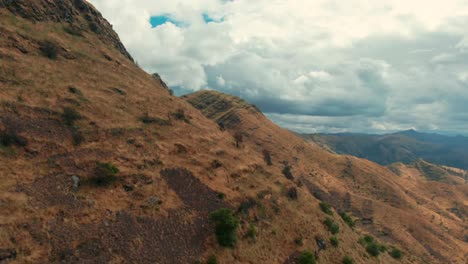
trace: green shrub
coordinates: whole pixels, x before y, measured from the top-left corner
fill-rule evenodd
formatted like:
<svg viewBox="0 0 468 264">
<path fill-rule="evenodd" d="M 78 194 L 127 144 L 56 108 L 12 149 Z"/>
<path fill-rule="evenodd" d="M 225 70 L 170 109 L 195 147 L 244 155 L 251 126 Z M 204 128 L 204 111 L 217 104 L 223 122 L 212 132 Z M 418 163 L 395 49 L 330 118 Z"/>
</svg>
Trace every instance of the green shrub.
<svg viewBox="0 0 468 264">
<path fill-rule="evenodd" d="M 331 218 L 327 218 L 323 223 L 327 226 L 328 230 L 333 234 L 337 234 L 339 231 L 339 227 L 338 223 L 334 222 Z"/>
<path fill-rule="evenodd" d="M 95 174 L 92 180 L 93 183 L 99 186 L 105 186 L 117 180 L 116 176 L 119 171 L 119 169 L 114 165 L 110 163 L 98 163 L 96 167 Z"/>
<path fill-rule="evenodd" d="M 50 41 L 45 41 L 41 43 L 40 50 L 42 54 L 46 57 L 50 59 L 57 59 L 59 50 L 59 46 L 55 43 Z"/>
<path fill-rule="evenodd" d="M 365 235 L 363 238 L 363 239 L 366 244 L 368 243 L 372 243 L 374 242 L 374 238 L 373 237 L 369 235 Z"/>
<path fill-rule="evenodd" d="M 254 224 L 250 224 L 249 228 L 247 232 L 247 237 L 248 237 L 255 240 L 256 239 L 257 231 L 257 230 Z"/>
<path fill-rule="evenodd" d="M 332 212 L 330 204 L 329 204 L 325 202 L 320 202 L 319 207 L 320 205 L 321 210 L 325 213 L 329 215 L 333 215 L 333 212 Z"/>
<path fill-rule="evenodd" d="M 24 138 L 18 135 L 17 132 L 13 131 L 0 131 L 0 146 L 8 147 L 12 146 L 16 146 L 23 147 L 27 145 L 27 140 Z"/>
<path fill-rule="evenodd" d="M 395 259 L 401 259 L 403 255 L 403 254 L 400 250 L 396 248 L 392 248 L 391 252 L 390 250 L 389 252 L 390 256 L 394 258 Z"/>
<path fill-rule="evenodd" d="M 315 264 L 316 262 L 314 254 L 310 251 L 304 251 L 300 253 L 299 260 L 299 264 Z"/>
<path fill-rule="evenodd" d="M 226 195 L 224 193 L 220 192 L 218 192 L 217 195 L 218 198 L 222 200 L 225 199 Z"/>
<path fill-rule="evenodd" d="M 371 256 L 377 257 L 380 253 L 380 247 L 377 243 L 373 242 L 368 244 L 367 243 L 366 250 Z"/>
<path fill-rule="evenodd" d="M 354 220 L 351 218 L 352 217 L 345 212 L 343 212 L 341 213 L 340 214 L 341 217 L 347 225 L 352 228 L 356 225 L 355 224 Z"/>
<path fill-rule="evenodd" d="M 62 117 L 63 122 L 68 126 L 73 126 L 76 121 L 80 119 L 81 119 L 81 115 L 75 110 L 71 108 L 67 107 L 66 106 L 63 110 Z"/>
<path fill-rule="evenodd" d="M 211 218 L 216 224 L 216 231 L 215 231 L 218 243 L 224 247 L 233 247 L 237 241 L 236 232 L 239 225 L 239 220 L 235 217 L 230 209 L 223 208 L 216 211 L 211 214 Z"/>
<path fill-rule="evenodd" d="M 330 242 L 332 246 L 337 247 L 339 246 L 339 240 L 336 236 L 332 236 L 330 239 Z"/>
<path fill-rule="evenodd" d="M 325 218 L 327 219 L 323 222 L 325 226 L 328 226 L 326 227 L 331 228 L 332 224 L 334 223 L 333 219 L 329 218 Z"/>
<path fill-rule="evenodd" d="M 329 230 L 332 234 L 338 234 L 339 232 L 339 227 L 338 223 L 334 222 L 331 226 Z"/>
<path fill-rule="evenodd" d="M 353 258 L 349 256 L 344 256 L 346 257 L 343 257 L 342 263 L 345 264 L 354 264 L 354 262 Z"/>
<path fill-rule="evenodd" d="M 217 264 L 218 262 L 216 256 L 213 255 L 209 257 L 206 263 L 209 264 Z"/>
</svg>

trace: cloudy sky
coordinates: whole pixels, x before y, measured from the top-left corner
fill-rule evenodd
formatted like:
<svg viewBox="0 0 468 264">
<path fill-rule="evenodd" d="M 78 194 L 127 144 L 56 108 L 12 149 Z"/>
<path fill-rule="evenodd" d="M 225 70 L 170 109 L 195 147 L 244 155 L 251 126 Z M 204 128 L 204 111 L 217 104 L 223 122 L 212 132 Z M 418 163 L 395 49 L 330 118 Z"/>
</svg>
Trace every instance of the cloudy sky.
<svg viewBox="0 0 468 264">
<path fill-rule="evenodd" d="M 468 0 L 418 0 L 203 0 L 90 0 L 114 26 L 123 42 L 140 65 L 150 73 L 157 72 L 179 95 L 203 89 L 213 89 L 239 96 L 258 106 L 267 116 L 280 125 L 301 132 L 366 132 L 381 133 L 413 128 L 420 130 L 468 134 Z"/>
</svg>

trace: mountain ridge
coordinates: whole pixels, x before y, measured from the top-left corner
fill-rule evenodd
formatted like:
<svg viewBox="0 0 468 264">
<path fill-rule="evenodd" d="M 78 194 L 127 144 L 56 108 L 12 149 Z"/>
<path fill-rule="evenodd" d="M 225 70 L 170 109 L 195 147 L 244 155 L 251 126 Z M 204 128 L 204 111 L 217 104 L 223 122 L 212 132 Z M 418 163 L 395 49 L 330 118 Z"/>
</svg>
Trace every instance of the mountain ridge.
<svg viewBox="0 0 468 264">
<path fill-rule="evenodd" d="M 464 251 L 467 242 L 463 235 L 467 206 L 466 185 L 455 186 L 439 182 L 429 182 L 412 168 L 401 166 L 399 176 L 389 169 L 363 159 L 332 154 L 275 125 L 253 106 L 238 98 L 216 92 L 204 91 L 181 98 L 173 96 L 161 80 L 143 71 L 112 41 L 107 41 L 87 23 L 86 13 L 79 13 L 75 19 L 84 23 L 80 31 L 70 30 L 68 22 L 60 20 L 30 20 L 37 13 L 27 8 L 26 18 L 4 7 L 9 1 L 3 1 L 0 10 L 0 140 L 0 261 L 18 263 L 184 263 L 205 262 L 213 255 L 222 263 L 291 263 L 301 251 L 313 252 L 321 263 L 339 263 L 347 255 L 358 263 L 463 263 L 468 253 Z M 217 243 L 215 225 L 209 215 L 220 208 L 228 208 L 239 221 L 235 248 L 224 248 Z M 373 258 L 358 241 L 366 235 L 372 235 L 379 244 L 400 248 L 404 256 L 397 260 L 385 251 Z M 16 2 L 27 7 L 52 7 L 62 2 L 70 6 L 81 1 L 32 0 Z M 351 228 L 340 215 L 345 211 L 356 224 Z M 326 223 L 330 223 L 339 227 L 338 234 L 332 234 Z M 338 247 L 329 246 L 332 235 L 339 241 Z M 109 24 L 102 22 L 106 30 L 112 30 Z M 101 19 L 96 12 L 90 20 Z"/>
<path fill-rule="evenodd" d="M 317 142 L 323 146 L 326 146 L 333 151 L 338 153 L 354 155 L 360 157 L 369 159 L 382 165 L 388 165 L 395 162 L 402 162 L 408 164 L 413 162 L 420 158 L 436 164 L 464 169 L 468 169 L 468 153 L 466 150 L 468 146 L 468 137 L 460 136 L 445 136 L 440 134 L 430 133 L 423 133 L 411 130 L 387 134 L 380 135 L 374 134 L 356 134 L 352 133 L 340 134 L 306 134 L 302 135 L 305 139 Z"/>
</svg>

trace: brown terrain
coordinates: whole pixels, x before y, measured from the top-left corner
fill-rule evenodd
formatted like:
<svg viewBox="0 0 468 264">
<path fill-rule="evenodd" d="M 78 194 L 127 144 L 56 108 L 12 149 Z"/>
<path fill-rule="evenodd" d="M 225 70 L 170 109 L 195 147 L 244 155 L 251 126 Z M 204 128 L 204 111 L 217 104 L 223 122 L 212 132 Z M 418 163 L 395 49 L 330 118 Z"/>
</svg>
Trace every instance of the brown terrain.
<svg viewBox="0 0 468 264">
<path fill-rule="evenodd" d="M 314 252 L 318 263 L 341 263 L 344 256 L 351 256 L 356 263 L 466 263 L 468 256 L 468 186 L 457 177 L 466 173 L 445 167 L 444 182 L 426 176 L 428 163 L 412 166 L 393 164 L 387 168 L 364 159 L 333 154 L 272 123 L 255 107 L 238 98 L 212 91 L 203 91 L 180 98 L 171 95 L 162 80 L 145 72 L 136 65 L 107 21 L 85 0 L 0 0 L 0 263 L 205 263 L 209 256 L 215 255 L 220 263 L 296 263 L 295 258 L 303 250 Z M 210 214 L 220 208 L 231 208 L 241 221 L 235 248 L 223 248 L 217 244 Z M 366 234 L 372 235 L 380 244 L 401 249 L 404 257 L 395 260 L 386 251 L 374 258 L 358 240 Z M 329 241 L 331 234 L 323 223 L 328 216 L 339 224 L 339 245 L 333 248 Z M 353 229 L 340 218 L 340 212 L 347 212 L 357 223 Z M 321 210 L 319 202 L 328 202 L 332 207 L 331 217 Z M 103 174 L 112 176 L 113 181 L 102 183 Z M 248 236 L 250 226 L 255 226 L 256 234 Z"/>
</svg>

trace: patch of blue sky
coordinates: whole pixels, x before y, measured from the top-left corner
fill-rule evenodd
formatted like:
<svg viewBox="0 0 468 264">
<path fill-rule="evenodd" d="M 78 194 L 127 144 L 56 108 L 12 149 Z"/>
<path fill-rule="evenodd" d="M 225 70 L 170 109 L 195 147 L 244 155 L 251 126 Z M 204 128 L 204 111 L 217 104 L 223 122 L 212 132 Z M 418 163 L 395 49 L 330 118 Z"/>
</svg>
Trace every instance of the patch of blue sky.
<svg viewBox="0 0 468 264">
<path fill-rule="evenodd" d="M 183 27 L 187 25 L 184 22 L 180 21 L 174 19 L 168 15 L 159 15 L 157 16 L 151 16 L 149 21 L 153 29 L 154 28 L 163 25 L 167 23 L 171 23 L 177 26 L 178 27 Z"/>
<path fill-rule="evenodd" d="M 209 23 L 219 23 L 224 21 L 224 18 L 216 19 L 212 17 L 205 13 L 202 15 L 203 17 L 204 22 L 208 24 Z"/>
</svg>

